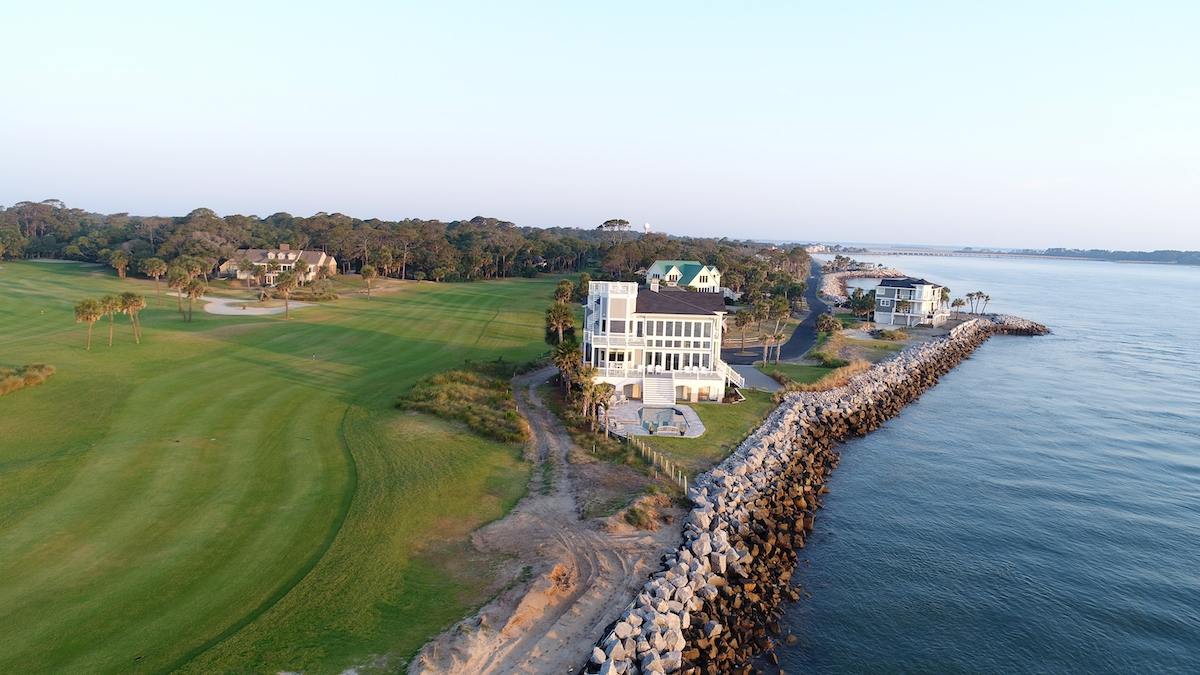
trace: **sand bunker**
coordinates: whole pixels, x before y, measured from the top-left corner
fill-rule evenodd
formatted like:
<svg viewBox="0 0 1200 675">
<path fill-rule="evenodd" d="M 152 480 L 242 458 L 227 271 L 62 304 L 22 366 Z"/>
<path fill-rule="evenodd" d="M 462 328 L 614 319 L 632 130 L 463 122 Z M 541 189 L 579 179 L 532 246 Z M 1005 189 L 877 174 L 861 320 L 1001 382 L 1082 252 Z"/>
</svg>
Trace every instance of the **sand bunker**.
<svg viewBox="0 0 1200 675">
<path fill-rule="evenodd" d="M 283 305 L 275 307 L 262 307 L 255 301 L 221 298 L 203 298 L 205 303 L 203 310 L 209 313 L 223 315 L 237 315 L 246 316 L 269 315 L 284 313 L 286 309 Z M 315 303 L 291 302 L 290 304 L 292 309 L 315 306 Z"/>
</svg>

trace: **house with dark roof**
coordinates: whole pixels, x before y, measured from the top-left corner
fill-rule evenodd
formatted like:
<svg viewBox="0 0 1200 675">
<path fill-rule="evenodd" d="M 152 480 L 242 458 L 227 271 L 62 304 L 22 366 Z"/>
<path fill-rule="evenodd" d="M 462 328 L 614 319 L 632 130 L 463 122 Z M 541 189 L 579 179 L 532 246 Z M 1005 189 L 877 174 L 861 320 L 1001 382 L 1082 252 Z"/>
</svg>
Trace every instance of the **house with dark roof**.
<svg viewBox="0 0 1200 675">
<path fill-rule="evenodd" d="M 686 291 L 661 285 L 658 279 L 651 279 L 649 287 L 639 288 L 637 284 L 620 282 L 590 282 L 585 308 L 583 349 L 585 362 L 597 368 L 596 381 L 613 384 L 619 396 L 648 404 L 669 405 L 679 401 L 720 401 L 727 383 L 744 387 L 744 379 L 720 358 L 727 309 L 721 294 Z"/>
<path fill-rule="evenodd" d="M 242 270 L 241 260 L 246 259 L 255 267 L 269 268 L 272 261 L 279 264 L 279 271 L 266 271 L 264 275 L 264 284 L 274 285 L 278 272 L 295 270 L 297 261 L 304 261 L 306 265 L 303 273 L 297 275 L 300 281 L 307 283 L 315 280 L 319 268 L 328 266 L 336 272 L 337 264 L 335 258 L 322 251 L 292 250 L 288 244 L 283 244 L 277 249 L 260 249 L 254 248 L 240 249 L 228 260 L 220 266 L 219 271 L 224 277 L 232 276 L 244 280 L 252 277 L 253 271 Z"/>
<path fill-rule="evenodd" d="M 942 286 L 923 279 L 909 277 L 881 279 L 875 293 L 876 304 L 874 322 L 880 324 L 906 326 L 910 327 L 919 325 L 940 326 L 950 317 L 949 309 L 942 303 L 941 292 Z"/>
<path fill-rule="evenodd" d="M 689 287 L 701 292 L 721 293 L 721 274 L 715 266 L 704 265 L 697 261 L 667 260 L 661 260 L 656 262 L 646 270 L 647 282 L 657 280 L 662 284 L 672 287 Z"/>
</svg>

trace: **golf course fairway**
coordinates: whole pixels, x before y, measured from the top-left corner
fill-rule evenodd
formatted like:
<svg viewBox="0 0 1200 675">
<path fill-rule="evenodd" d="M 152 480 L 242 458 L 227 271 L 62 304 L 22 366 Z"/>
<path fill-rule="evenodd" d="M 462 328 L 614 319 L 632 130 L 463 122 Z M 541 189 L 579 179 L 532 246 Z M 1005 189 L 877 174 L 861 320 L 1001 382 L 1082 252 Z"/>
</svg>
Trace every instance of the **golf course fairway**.
<svg viewBox="0 0 1200 675">
<path fill-rule="evenodd" d="M 175 295 L 164 292 L 159 306 L 151 280 L 116 278 L 113 270 L 31 262 L 6 262 L 0 272 L 0 365 L 54 364 L 58 371 L 44 383 L 0 396 L 0 673 L 338 673 L 374 654 L 392 672 L 431 635 L 481 602 L 488 562 L 463 554 L 467 532 L 502 515 L 522 496 L 530 470 L 518 447 L 483 440 L 456 424 L 394 410 L 395 397 L 419 377 L 460 364 L 464 358 L 525 360 L 544 352 L 541 317 L 556 283 L 550 279 L 443 284 L 389 281 L 367 302 L 357 276 L 337 279 L 343 300 L 292 311 L 290 316 L 213 316 L 196 307 L 193 323 L 183 323 Z M 71 306 L 80 299 L 131 290 L 146 294 L 141 344 L 135 344 L 128 316 L 117 315 L 111 348 L 108 317 L 94 324 L 90 351 L 84 351 L 88 326 L 76 323 Z"/>
</svg>

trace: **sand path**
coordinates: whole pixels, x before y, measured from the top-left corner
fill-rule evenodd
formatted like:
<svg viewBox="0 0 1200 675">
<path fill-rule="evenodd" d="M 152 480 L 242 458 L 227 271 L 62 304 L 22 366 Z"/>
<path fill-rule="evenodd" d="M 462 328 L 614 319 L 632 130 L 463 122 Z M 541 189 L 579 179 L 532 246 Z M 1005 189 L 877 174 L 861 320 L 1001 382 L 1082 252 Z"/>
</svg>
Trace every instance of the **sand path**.
<svg viewBox="0 0 1200 675">
<path fill-rule="evenodd" d="M 550 462 L 554 472 L 553 488 L 540 495 L 534 490 L 505 518 L 478 530 L 473 536 L 473 544 L 481 551 L 516 555 L 518 565 L 532 567 L 530 580 L 500 594 L 477 614 L 461 622 L 425 645 L 408 672 L 458 674 L 563 673 L 583 665 L 604 628 L 617 618 L 657 565 L 659 557 L 678 542 L 682 518 L 676 517 L 676 525 L 662 527 L 656 532 L 638 530 L 613 519 L 581 520 L 566 462 L 571 439 L 536 394 L 536 387 L 556 371 L 547 368 L 517 379 L 514 391 L 520 409 L 532 426 L 539 463 L 534 476 L 540 475 L 541 462 Z M 528 389 L 529 406 L 521 392 Z"/>
</svg>

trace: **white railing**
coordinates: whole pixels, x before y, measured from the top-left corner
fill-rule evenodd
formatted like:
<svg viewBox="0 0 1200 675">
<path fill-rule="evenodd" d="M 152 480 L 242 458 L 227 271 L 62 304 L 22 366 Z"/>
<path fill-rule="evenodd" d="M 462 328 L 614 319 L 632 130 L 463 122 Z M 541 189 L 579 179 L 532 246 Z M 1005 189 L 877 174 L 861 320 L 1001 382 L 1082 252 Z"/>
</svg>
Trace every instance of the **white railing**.
<svg viewBox="0 0 1200 675">
<path fill-rule="evenodd" d="M 717 361 L 718 364 L 725 378 L 730 381 L 733 385 L 740 388 L 745 386 L 745 381 L 743 376 L 742 376 L 733 369 L 724 361 Z"/>
<path fill-rule="evenodd" d="M 639 337 L 635 337 L 622 334 L 604 334 L 587 331 L 585 334 L 585 340 L 594 346 L 642 347 L 646 345 L 646 338 Z"/>
</svg>

